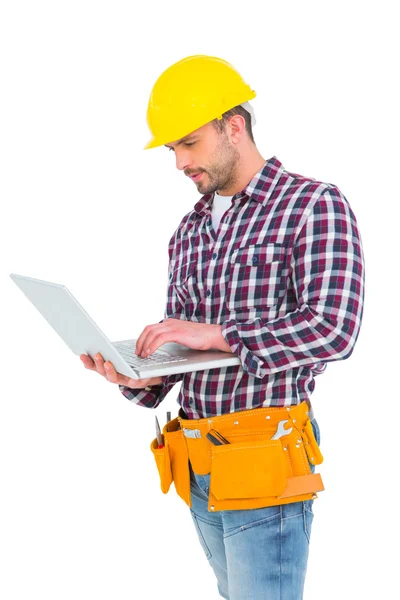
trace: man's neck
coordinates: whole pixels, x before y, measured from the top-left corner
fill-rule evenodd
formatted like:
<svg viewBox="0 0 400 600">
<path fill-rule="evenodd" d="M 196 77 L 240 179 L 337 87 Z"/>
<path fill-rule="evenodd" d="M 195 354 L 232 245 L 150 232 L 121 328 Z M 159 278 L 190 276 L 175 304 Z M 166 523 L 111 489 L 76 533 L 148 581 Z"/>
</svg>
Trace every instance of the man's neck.
<svg viewBox="0 0 400 600">
<path fill-rule="evenodd" d="M 246 161 L 247 164 L 243 165 L 239 165 L 239 169 L 240 177 L 230 188 L 226 189 L 217 190 L 216 193 L 221 196 L 232 196 L 244 189 L 253 178 L 255 174 L 259 172 L 264 165 L 266 161 L 257 151 L 257 155 L 254 160 Z"/>
</svg>

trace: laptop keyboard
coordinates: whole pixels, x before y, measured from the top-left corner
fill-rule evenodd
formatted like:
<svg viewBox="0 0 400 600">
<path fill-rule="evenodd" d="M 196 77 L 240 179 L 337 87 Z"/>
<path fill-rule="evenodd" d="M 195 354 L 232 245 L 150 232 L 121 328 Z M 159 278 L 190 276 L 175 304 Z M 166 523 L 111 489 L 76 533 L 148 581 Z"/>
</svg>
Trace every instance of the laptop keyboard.
<svg viewBox="0 0 400 600">
<path fill-rule="evenodd" d="M 177 355 L 173 355 L 164 350 L 160 351 L 157 350 L 152 354 L 145 358 L 136 355 L 135 351 L 136 345 L 135 343 L 129 344 L 113 343 L 113 345 L 123 357 L 129 365 L 136 367 L 153 366 L 163 364 L 170 364 L 178 362 L 187 361 L 186 357 Z"/>
</svg>

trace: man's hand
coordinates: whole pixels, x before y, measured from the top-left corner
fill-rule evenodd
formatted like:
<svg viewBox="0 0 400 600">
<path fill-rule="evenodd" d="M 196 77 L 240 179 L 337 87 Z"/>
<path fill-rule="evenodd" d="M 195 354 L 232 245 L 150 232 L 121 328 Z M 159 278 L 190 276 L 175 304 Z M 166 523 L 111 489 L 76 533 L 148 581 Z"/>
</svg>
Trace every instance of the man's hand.
<svg viewBox="0 0 400 600">
<path fill-rule="evenodd" d="M 95 371 L 107 379 L 109 382 L 126 386 L 134 389 L 139 388 L 144 388 L 148 386 L 160 384 L 163 383 L 161 377 L 148 378 L 135 380 L 128 377 L 117 372 L 111 362 L 105 362 L 100 353 L 94 356 L 95 362 L 86 354 L 81 354 L 80 358 L 84 365 L 87 369 Z"/>
<path fill-rule="evenodd" d="M 165 343 L 170 342 L 179 343 L 192 349 L 205 350 L 212 348 L 230 351 L 230 348 L 223 338 L 220 332 L 221 326 L 217 324 L 208 324 L 191 322 L 179 319 L 170 318 L 160 323 L 146 326 L 136 342 L 136 354 L 146 358 Z"/>
</svg>

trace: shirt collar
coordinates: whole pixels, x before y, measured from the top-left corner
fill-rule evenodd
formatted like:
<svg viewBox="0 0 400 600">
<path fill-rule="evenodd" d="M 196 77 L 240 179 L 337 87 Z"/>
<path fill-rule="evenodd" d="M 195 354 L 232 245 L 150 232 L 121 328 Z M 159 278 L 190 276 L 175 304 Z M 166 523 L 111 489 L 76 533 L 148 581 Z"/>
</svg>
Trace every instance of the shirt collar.
<svg viewBox="0 0 400 600">
<path fill-rule="evenodd" d="M 265 205 L 272 193 L 284 171 L 282 164 L 275 155 L 265 162 L 261 169 L 254 175 L 252 179 L 245 188 L 233 196 L 232 201 L 235 201 L 246 196 L 250 199 Z M 209 213 L 214 195 L 214 192 L 201 197 L 194 207 L 195 212 L 202 216 Z"/>
</svg>

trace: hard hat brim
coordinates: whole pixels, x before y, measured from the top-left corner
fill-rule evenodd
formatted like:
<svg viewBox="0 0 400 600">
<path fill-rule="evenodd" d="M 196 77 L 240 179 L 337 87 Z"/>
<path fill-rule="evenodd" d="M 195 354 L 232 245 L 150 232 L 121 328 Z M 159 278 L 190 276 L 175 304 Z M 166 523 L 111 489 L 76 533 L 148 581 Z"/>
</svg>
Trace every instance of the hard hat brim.
<svg viewBox="0 0 400 600">
<path fill-rule="evenodd" d="M 215 115 L 215 116 L 205 122 L 198 123 L 194 124 L 197 125 L 190 131 L 186 131 L 176 139 L 160 139 L 160 137 L 155 136 L 145 145 L 143 149 L 149 149 L 161 146 L 165 144 L 172 143 L 179 139 L 188 135 L 197 129 L 201 127 L 214 120 L 219 115 Z M 251 94 L 247 93 L 245 99 L 236 100 L 233 104 L 224 110 L 224 113 L 236 106 L 241 105 L 245 102 L 250 101 L 256 97 L 256 92 L 253 90 L 251 90 Z M 252 118 L 253 121 L 253 115 Z"/>
</svg>

